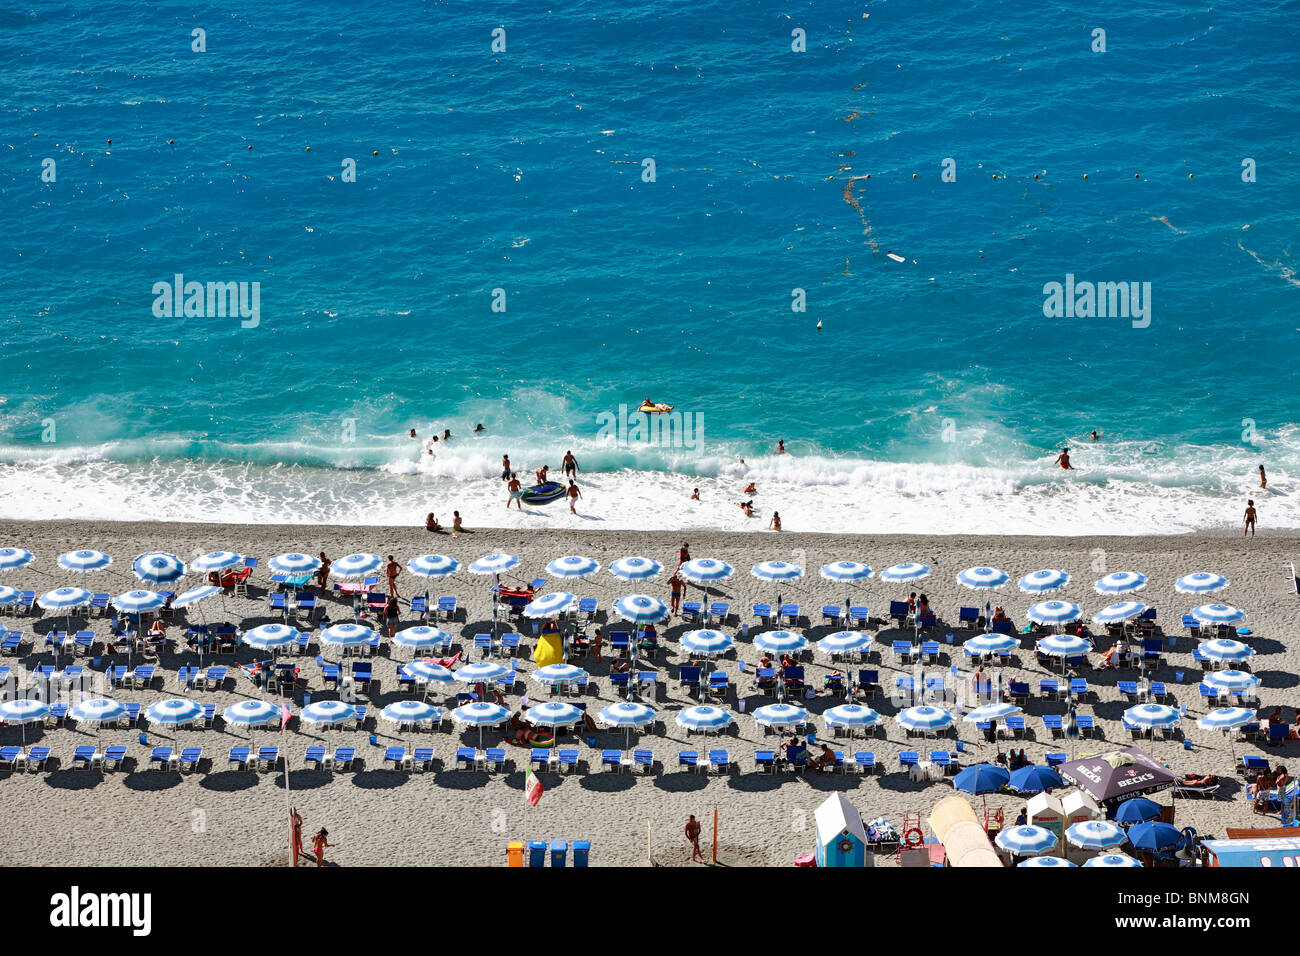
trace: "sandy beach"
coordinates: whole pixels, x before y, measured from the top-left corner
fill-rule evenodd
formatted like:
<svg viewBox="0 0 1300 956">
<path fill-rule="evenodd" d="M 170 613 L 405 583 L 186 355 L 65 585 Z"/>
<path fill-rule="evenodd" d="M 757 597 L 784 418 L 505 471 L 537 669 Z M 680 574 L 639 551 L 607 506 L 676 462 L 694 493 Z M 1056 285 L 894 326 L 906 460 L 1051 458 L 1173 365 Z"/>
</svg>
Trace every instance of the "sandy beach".
<svg viewBox="0 0 1300 956">
<path fill-rule="evenodd" d="M 1150 576 L 1150 585 L 1136 597 L 1159 610 L 1159 623 L 1178 640 L 1157 673 L 1189 715 L 1182 723 L 1191 751 L 1179 739 L 1142 745 L 1176 772 L 1215 773 L 1226 781 L 1218 801 L 1178 801 L 1175 823 L 1206 833 L 1277 822 L 1252 813 L 1225 738 L 1194 727 L 1205 709 L 1181 616 L 1202 600 L 1173 591 L 1174 578 L 1199 569 L 1221 572 L 1232 586 L 1216 596 L 1248 611 L 1262 711 L 1295 704 L 1300 662 L 1290 564 L 1300 553 L 1300 537 L 1173 536 L 1147 538 L 923 537 L 804 534 L 759 535 L 712 532 L 686 534 L 693 557 L 721 557 L 738 571 L 717 589 L 733 607 L 725 629 L 737 637 L 737 652 L 721 661 L 746 708 L 733 729 L 708 745 L 727 748 L 739 768 L 727 776 L 677 772 L 677 750 L 699 748 L 671 719 L 689 700 L 676 681 L 684 656 L 675 641 L 689 626 L 675 618 L 662 628 L 658 734 L 633 734 L 637 745 L 655 750 L 657 767 L 649 777 L 600 772 L 598 753 L 579 741 L 585 764 L 578 774 L 541 774 L 546 793 L 534 809 L 522 797 L 527 750 L 511 746 L 512 767 L 496 774 L 457 771 L 448 759 L 463 737 L 451 727 L 412 738 L 438 752 L 437 772 L 411 775 L 384 768 L 382 747 L 406 742 L 388 725 L 321 733 L 292 722 L 283 737 L 270 729 L 254 734 L 260 744 L 280 743 L 290 756 L 290 801 L 302 812 L 308 833 L 327 826 L 338 865 L 504 865 L 509 840 L 590 840 L 592 865 L 686 864 L 689 855 L 681 831 L 689 813 L 704 821 L 707 844 L 715 808 L 719 815 L 720 860 L 734 865 L 786 865 L 813 848 L 812 810 L 832 791 L 842 791 L 867 820 L 883 816 L 899 827 L 906 811 L 923 813 L 954 791 L 949 781 L 915 782 L 899 770 L 899 752 L 927 748 L 926 740 L 905 741 L 887 690 L 901 671 L 889 651 L 897 631 L 879 618 L 910 589 L 870 580 L 849 592 L 872 609 L 873 660 L 886 691 L 873 703 L 886 717 L 886 736 L 832 744 L 876 753 L 876 774 L 763 775 L 754 772 L 754 751 L 777 744 L 747 714 L 765 701 L 737 671 L 737 660 L 757 662 L 751 603 L 774 600 L 778 587 L 755 580 L 748 568 L 763 559 L 801 564 L 809 574 L 780 592 L 803 607 L 802 629 L 812 640 L 838 629 L 821 625 L 821 605 L 845 603 L 846 589 L 817 576 L 819 566 L 838 559 L 862 560 L 878 570 L 901 561 L 925 561 L 935 573 L 915 586 L 939 613 L 938 641 L 954 628 L 958 606 L 1002 602 L 1018 625 L 1035 597 L 1015 590 L 1014 578 L 1040 568 L 1064 568 L 1073 580 L 1059 595 L 1091 615 L 1111 601 L 1093 592 L 1093 581 L 1107 571 L 1136 570 Z M 101 744 L 126 744 L 131 755 L 123 771 L 105 775 L 70 768 L 73 747 L 97 738 L 72 727 L 27 729 L 26 742 L 51 746 L 56 761 L 46 773 L 0 774 L 7 825 L 0 836 L 0 863 L 8 865 L 277 865 L 286 862 L 284 774 L 227 771 L 226 751 L 250 735 L 243 729 L 147 731 L 149 744 L 202 745 L 210 763 L 191 776 L 149 769 L 139 728 L 103 730 Z M 138 553 L 161 549 L 185 558 L 224 548 L 261 558 L 249 599 L 215 598 L 202 606 L 204 617 L 248 626 L 268 622 L 266 558 L 285 551 L 395 554 L 400 562 L 434 551 L 468 562 L 498 550 L 520 556 L 519 578 L 542 577 L 547 560 L 570 553 L 591 556 L 604 566 L 624 555 L 646 555 L 673 567 L 683 533 L 492 530 L 453 536 L 395 528 L 10 522 L 0 538 L 36 552 L 37 562 L 0 581 L 40 592 L 70 583 L 116 594 L 136 586 L 128 565 Z M 1038 717 L 1064 708 L 1035 694 L 1025 709 L 1036 734 L 1022 744 L 1037 763 L 1047 751 L 1067 751 L 1071 757 L 1130 742 L 1118 718 L 1128 705 L 1114 683 L 1135 673 L 1086 670 L 1097 696 L 1079 709 L 1097 716 L 1106 740 L 1050 739 Z M 461 572 L 441 582 L 403 576 L 400 593 L 455 594 L 467 614 L 451 627 L 461 647 L 492 626 L 488 579 Z M 219 691 L 183 691 L 174 674 L 195 655 L 172 651 L 158 661 L 164 673 L 151 689 L 114 691 L 115 698 L 143 704 L 178 695 L 223 707 L 262 693 L 241 675 Z M 599 600 L 602 612 L 622 593 L 643 592 L 668 600 L 666 578 L 631 586 L 604 572 L 566 588 Z M 53 663 L 42 636 L 60 620 L 48 614 L 0 618 L 0 623 L 27 634 L 21 664 Z M 356 771 L 332 774 L 302 768 L 307 745 L 354 744 L 360 759 Z M 958 570 L 988 564 L 1011 573 L 1013 583 L 993 596 L 967 591 L 953 580 Z M 80 577 L 60 570 L 54 557 L 76 548 L 100 548 L 114 557 L 113 568 Z M 372 712 L 401 697 L 387 640 L 374 662 L 378 688 L 369 699 Z M 580 660 L 594 678 L 586 706 L 594 713 L 613 701 L 606 660 Z M 1033 684 L 1047 676 L 1026 640 L 1010 675 Z M 970 725 L 959 725 L 967 765 L 994 756 Z M 312 655 L 296 659 L 315 701 L 336 696 L 324 686 Z M 1013 819 L 1023 799 L 993 794 L 986 801 Z M 820 688 L 828 661 L 818 653 L 808 663 L 809 685 Z M 1300 744 L 1265 750 L 1271 760 L 1296 761 Z M 351 618 L 350 605 L 332 598 L 326 605 L 334 622 Z M 805 704 L 815 716 L 838 701 L 821 692 Z M 596 747 L 623 747 L 623 732 L 601 732 Z M 537 684 L 524 680 L 509 701 L 539 696 Z M 0 727 L 0 744 L 21 743 L 20 727 Z M 108 619 L 91 619 L 102 643 Z M 1236 752 L 1260 752 L 1258 745 L 1237 743 Z M 948 671 L 947 657 L 926 673 Z M 256 656 L 241 645 L 240 663 Z"/>
</svg>

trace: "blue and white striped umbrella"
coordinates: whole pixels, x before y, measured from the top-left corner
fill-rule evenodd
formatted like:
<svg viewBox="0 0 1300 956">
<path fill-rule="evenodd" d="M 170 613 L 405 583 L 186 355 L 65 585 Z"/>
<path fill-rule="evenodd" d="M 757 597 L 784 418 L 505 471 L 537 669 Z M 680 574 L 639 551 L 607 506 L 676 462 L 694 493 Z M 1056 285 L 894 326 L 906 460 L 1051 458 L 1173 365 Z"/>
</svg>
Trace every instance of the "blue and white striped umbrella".
<svg viewBox="0 0 1300 956">
<path fill-rule="evenodd" d="M 1255 652 L 1252 648 L 1242 642 L 1230 639 L 1215 639 L 1203 641 L 1199 644 L 1199 651 L 1207 658 L 1217 661 L 1230 661 L 1235 662 L 1244 661 L 1254 656 Z"/>
<path fill-rule="evenodd" d="M 723 654 L 733 646 L 734 641 L 730 634 L 708 629 L 691 630 L 681 636 L 680 641 L 681 647 L 689 653 L 705 656 L 711 656 Z"/>
<path fill-rule="evenodd" d="M 1093 619 L 1096 623 L 1103 624 L 1119 623 L 1139 616 L 1147 610 L 1147 605 L 1137 601 L 1124 601 L 1114 603 L 1104 608 L 1095 615 Z"/>
<path fill-rule="evenodd" d="M 1231 624 L 1244 620 L 1247 612 L 1230 605 L 1216 603 L 1199 606 L 1195 608 L 1190 612 L 1199 624 L 1210 626 Z"/>
<path fill-rule="evenodd" d="M 446 684 L 454 682 L 455 676 L 452 671 L 432 660 L 416 660 L 403 665 L 405 672 L 414 677 L 428 682 Z"/>
<path fill-rule="evenodd" d="M 380 555 L 371 553 L 353 553 L 337 559 L 331 563 L 330 575 L 341 578 L 357 578 L 376 572 L 384 562 Z"/>
<path fill-rule="evenodd" d="M 1086 639 L 1073 635 L 1053 635 L 1037 640 L 1036 645 L 1039 652 L 1049 656 L 1067 657 L 1086 653 L 1092 649 L 1091 645 Z"/>
<path fill-rule="evenodd" d="M 1072 845 L 1083 849 L 1098 850 L 1108 849 L 1122 845 L 1128 840 L 1125 831 L 1115 823 L 1104 820 L 1089 820 L 1073 824 L 1065 832 L 1065 839 Z"/>
<path fill-rule="evenodd" d="M 334 726 L 356 720 L 358 713 L 355 706 L 340 700 L 327 700 L 314 702 L 304 707 L 299 715 L 300 722 L 320 726 Z"/>
<path fill-rule="evenodd" d="M 1041 569 L 1022 576 L 1018 582 L 1018 586 L 1021 591 L 1027 593 L 1046 593 L 1060 590 L 1067 586 L 1070 580 L 1070 576 L 1066 571 L 1055 569 Z"/>
<path fill-rule="evenodd" d="M 127 713 L 127 707 L 120 702 L 105 698 L 93 698 L 76 704 L 68 712 L 67 717 L 79 723 L 97 724 L 115 722 L 123 718 Z"/>
<path fill-rule="evenodd" d="M 1246 708 L 1238 707 L 1227 707 L 1214 710 L 1199 718 L 1197 722 L 1198 727 L 1205 730 L 1222 731 L 1232 730 L 1253 722 L 1257 719 L 1254 711 Z"/>
<path fill-rule="evenodd" d="M 807 639 L 802 635 L 789 631 L 771 631 L 758 634 L 754 640 L 754 646 L 760 650 L 777 654 L 792 653 L 803 650 L 808 644 Z"/>
<path fill-rule="evenodd" d="M 996 846 L 1012 854 L 1019 856 L 1032 856 L 1046 852 L 1055 847 L 1057 840 L 1055 834 L 1045 828 L 1033 825 L 1024 825 L 1003 829 L 995 839 Z"/>
<path fill-rule="evenodd" d="M 575 605 L 577 600 L 575 595 L 569 592 L 560 591 L 547 593 L 536 597 L 524 607 L 522 614 L 526 617 L 532 619 L 545 619 L 569 610 Z"/>
<path fill-rule="evenodd" d="M 977 590 L 996 590 L 1006 585 L 1009 580 L 1009 575 L 1005 572 L 998 569 L 986 567 L 972 567 L 959 572 L 956 577 L 957 582 L 968 589 Z"/>
<path fill-rule="evenodd" d="M 249 727 L 260 727 L 279 722 L 281 714 L 280 706 L 264 700 L 249 699 L 238 702 L 225 708 L 222 714 L 223 720 L 226 724 Z"/>
<path fill-rule="evenodd" d="M 504 707 L 491 702 L 477 701 L 455 708 L 450 715 L 451 719 L 458 724 L 477 727 L 482 727 L 498 725 L 510 718 L 510 711 Z"/>
<path fill-rule="evenodd" d="M 355 623 L 348 622 L 332 625 L 321 632 L 320 639 L 322 643 L 342 648 L 363 646 L 372 642 L 376 636 L 377 632 L 369 627 Z"/>
<path fill-rule="evenodd" d="M 429 625 L 417 625 L 398 631 L 392 639 L 394 645 L 415 650 L 425 650 L 437 647 L 447 647 L 453 642 L 453 635 Z"/>
<path fill-rule="evenodd" d="M 70 587 L 61 587 L 41 595 L 37 600 L 37 604 L 44 610 L 65 610 L 82 606 L 90 603 L 92 599 L 92 593 L 84 588 Z"/>
<path fill-rule="evenodd" d="M 856 729 L 867 729 L 880 723 L 883 719 L 882 715 L 870 708 L 859 704 L 842 704 L 828 709 L 823 713 L 822 718 L 828 727 L 838 727 Z"/>
<path fill-rule="evenodd" d="M 1202 676 L 1202 683 L 1233 693 L 1239 693 L 1252 689 L 1260 683 L 1260 678 L 1248 672 L 1232 669 L 1227 669 L 1218 671 L 1212 671 Z"/>
<path fill-rule="evenodd" d="M 707 731 L 716 731 L 733 723 L 734 719 L 729 711 L 708 705 L 698 705 L 684 709 L 677 714 L 675 719 L 678 725 L 688 730 Z"/>
<path fill-rule="evenodd" d="M 972 710 L 963 716 L 963 721 L 972 723 L 999 720 L 1021 713 L 1022 709 L 1016 705 L 1004 702 L 983 705 Z"/>
<path fill-rule="evenodd" d="M 241 640 L 248 646 L 261 650 L 275 650 L 288 647 L 296 643 L 300 637 L 300 633 L 294 628 L 282 623 L 273 623 L 256 626 L 242 633 Z"/>
<path fill-rule="evenodd" d="M 1168 705 L 1155 703 L 1145 703 L 1128 708 L 1123 715 L 1129 724 L 1145 728 L 1167 728 L 1176 725 L 1181 719 L 1180 711 Z"/>
<path fill-rule="evenodd" d="M 895 719 L 898 724 L 906 730 L 915 731 L 937 731 L 945 729 L 953 725 L 955 721 L 954 716 L 946 710 L 928 705 L 922 705 L 907 708 L 899 713 Z"/>
<path fill-rule="evenodd" d="M 817 647 L 820 652 L 827 655 L 863 652 L 869 649 L 871 642 L 870 636 L 864 632 L 854 631 L 841 631 L 828 635 L 817 642 Z"/>
<path fill-rule="evenodd" d="M 60 567 L 75 572 L 91 572 L 101 570 L 111 565 L 111 557 L 102 551 L 92 549 L 74 550 L 60 555 L 57 560 Z"/>
<path fill-rule="evenodd" d="M 616 600 L 613 606 L 615 613 L 624 620 L 634 623 L 655 623 L 666 619 L 669 614 L 667 605 L 659 599 L 646 595 L 632 594 L 623 596 Z"/>
<path fill-rule="evenodd" d="M 460 562 L 451 557 L 439 554 L 426 554 L 417 557 L 408 562 L 407 570 L 418 577 L 435 579 L 447 577 L 457 571 L 460 567 Z"/>
<path fill-rule="evenodd" d="M 1034 604 L 1027 610 L 1026 615 L 1033 622 L 1045 625 L 1059 625 L 1076 621 L 1083 613 L 1079 606 L 1071 602 L 1056 600 L 1049 600 Z"/>
<path fill-rule="evenodd" d="M 882 581 L 893 583 L 902 583 L 920 580 L 930 575 L 932 569 L 928 566 L 920 563 L 909 562 L 894 565 L 881 572 L 879 576 Z"/>
<path fill-rule="evenodd" d="M 1120 571 L 1106 574 L 1095 582 L 1095 591 L 1100 594 L 1118 594 L 1139 591 L 1147 585 L 1148 578 L 1141 573 L 1129 571 Z"/>
<path fill-rule="evenodd" d="M 0 720 L 7 724 L 23 725 L 29 723 L 42 721 L 50 712 L 50 706 L 43 701 L 35 699 L 11 699 L 0 703 Z"/>
<path fill-rule="evenodd" d="M 570 726 L 582 720 L 585 712 L 569 702 L 547 701 L 529 708 L 523 715 L 523 719 L 537 726 L 553 727 Z"/>
<path fill-rule="evenodd" d="M 982 656 L 1007 653 L 1020 647 L 1020 641 L 1012 635 L 998 634 L 982 634 L 967 639 L 962 645 L 965 652 L 971 656 Z"/>
<path fill-rule="evenodd" d="M 176 597 L 172 603 L 173 608 L 181 609 L 195 605 L 208 598 L 222 593 L 222 588 L 212 585 L 200 585 L 185 591 Z"/>
<path fill-rule="evenodd" d="M 185 565 L 177 555 L 161 552 L 152 552 L 138 556 L 133 563 L 132 568 L 137 578 L 148 583 L 169 583 L 180 579 L 185 573 Z"/>
<path fill-rule="evenodd" d="M 475 684 L 495 681 L 509 674 L 510 670 L 495 661 L 480 661 L 463 666 L 454 672 L 454 677 L 461 682 L 468 684 Z"/>
<path fill-rule="evenodd" d="M 578 681 L 588 676 L 588 672 L 582 668 L 569 663 L 554 663 L 537 669 L 530 674 L 529 678 L 545 685 Z"/>
<path fill-rule="evenodd" d="M 0 606 L 7 606 L 18 602 L 21 596 L 21 590 L 10 586 L 0 586 Z"/>
<path fill-rule="evenodd" d="M 378 715 L 381 720 L 399 725 L 406 724 L 424 724 L 430 722 L 440 715 L 440 709 L 426 702 L 419 700 L 409 699 L 394 702 L 389 704 L 382 709 Z"/>
<path fill-rule="evenodd" d="M 662 565 L 657 561 L 648 558 L 636 556 L 622 557 L 611 564 L 608 569 L 611 574 L 623 580 L 645 580 L 657 576 L 662 570 Z"/>
<path fill-rule="evenodd" d="M 823 579 L 839 582 L 851 582 L 865 580 L 871 577 L 874 572 L 868 565 L 858 562 L 844 560 L 830 563 L 821 567 L 820 574 Z"/>
<path fill-rule="evenodd" d="M 321 563 L 317 557 L 294 552 L 274 556 L 269 560 L 268 565 L 273 572 L 291 575 L 311 574 L 319 570 Z"/>
<path fill-rule="evenodd" d="M 751 569 L 751 575 L 760 580 L 774 582 L 782 582 L 796 580 L 802 578 L 804 573 L 803 568 L 797 565 L 777 560 L 771 560 L 755 564 Z"/>
<path fill-rule="evenodd" d="M 32 563 L 34 559 L 33 553 L 25 549 L 10 547 L 0 548 L 0 571 L 7 571 L 20 569 Z"/>
<path fill-rule="evenodd" d="M 1139 861 L 1125 854 L 1106 854 L 1097 856 L 1086 861 L 1082 866 L 1086 867 L 1115 868 L 1126 868 L 1143 867 Z"/>
<path fill-rule="evenodd" d="M 135 614 L 157 610 L 165 605 L 167 599 L 161 594 L 155 591 L 142 589 L 128 592 L 118 595 L 112 599 L 113 606 L 124 613 Z"/>
<path fill-rule="evenodd" d="M 1224 575 L 1203 571 L 1190 573 L 1177 579 L 1174 585 L 1176 591 L 1182 593 L 1201 594 L 1214 592 L 1228 587 L 1230 582 Z"/>
<path fill-rule="evenodd" d="M 698 558 L 686 562 L 679 568 L 679 572 L 685 580 L 697 585 L 702 585 L 719 581 L 729 578 L 734 572 L 732 566 L 725 562 L 714 558 Z"/>
<path fill-rule="evenodd" d="M 203 716 L 204 709 L 203 705 L 193 700 L 180 698 L 170 698 L 153 703 L 144 711 L 144 717 L 149 724 L 160 726 L 182 726 L 191 724 Z"/>
<path fill-rule="evenodd" d="M 470 564 L 468 569 L 470 573 L 478 575 L 494 575 L 506 572 L 518 566 L 520 559 L 516 556 L 504 553 L 493 553 L 477 559 Z"/>
<path fill-rule="evenodd" d="M 643 704 L 636 702 L 618 702 L 607 707 L 601 711 L 597 718 L 598 722 L 606 727 L 634 728 L 654 723 L 657 715 L 653 709 Z"/>
<path fill-rule="evenodd" d="M 195 572 L 202 573 L 218 572 L 238 566 L 243 565 L 245 560 L 241 554 L 231 551 L 216 551 L 196 557 L 190 564 L 190 569 Z"/>
<path fill-rule="evenodd" d="M 1060 857 L 1050 856 L 1037 856 L 1024 860 L 1017 865 L 1020 867 L 1036 867 L 1040 868 L 1044 867 L 1073 868 L 1078 866 L 1070 861 Z"/>
<path fill-rule="evenodd" d="M 549 575 L 559 578 L 586 578 L 597 573 L 602 565 L 590 557 L 575 555 L 570 555 L 555 559 L 548 563 L 546 570 Z"/>
<path fill-rule="evenodd" d="M 752 714 L 753 718 L 758 725 L 767 727 L 796 726 L 802 727 L 807 723 L 810 715 L 805 708 L 787 703 L 775 703 L 756 708 Z"/>
</svg>

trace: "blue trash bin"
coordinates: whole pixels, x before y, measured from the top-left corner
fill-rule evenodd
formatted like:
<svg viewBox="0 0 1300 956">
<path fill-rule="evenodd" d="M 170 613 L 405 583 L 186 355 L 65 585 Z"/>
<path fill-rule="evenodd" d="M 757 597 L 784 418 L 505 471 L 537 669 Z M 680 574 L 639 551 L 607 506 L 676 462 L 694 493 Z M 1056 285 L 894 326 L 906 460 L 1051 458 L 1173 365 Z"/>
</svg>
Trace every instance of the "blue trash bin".
<svg viewBox="0 0 1300 956">
<path fill-rule="evenodd" d="M 545 864 L 547 845 L 546 841 L 530 841 L 528 845 L 528 867 L 543 867 Z"/>
<path fill-rule="evenodd" d="M 573 846 L 573 866 L 585 868 L 588 866 L 588 859 L 590 848 L 590 841 L 574 841 Z"/>
<path fill-rule="evenodd" d="M 555 840 L 550 843 L 551 863 L 551 867 L 565 867 L 568 847 L 567 842 L 562 840 Z"/>
</svg>

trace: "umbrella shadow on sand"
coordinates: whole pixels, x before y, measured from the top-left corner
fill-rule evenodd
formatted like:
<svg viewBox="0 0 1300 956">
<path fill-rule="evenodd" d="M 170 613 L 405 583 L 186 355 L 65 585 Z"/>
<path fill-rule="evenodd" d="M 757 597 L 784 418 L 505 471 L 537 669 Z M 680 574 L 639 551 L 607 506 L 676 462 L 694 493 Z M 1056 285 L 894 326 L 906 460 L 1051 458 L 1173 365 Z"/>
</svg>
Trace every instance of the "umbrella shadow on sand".
<svg viewBox="0 0 1300 956">
<path fill-rule="evenodd" d="M 408 784 L 413 774 L 397 770 L 385 768 L 377 768 L 353 774 L 351 782 L 356 787 L 368 790 L 391 790 Z"/>
<path fill-rule="evenodd" d="M 624 792 L 635 787 L 637 782 L 635 776 L 629 773 L 589 773 L 581 778 L 580 785 L 585 791 L 609 793 Z"/>
<path fill-rule="evenodd" d="M 229 770 L 205 774 L 199 785 L 205 789 L 220 792 L 234 792 L 256 788 L 259 782 L 259 774 L 249 771 Z"/>
<path fill-rule="evenodd" d="M 309 769 L 289 770 L 289 786 L 290 792 L 318 789 L 327 785 L 333 780 L 333 773 L 326 771 Z M 274 775 L 273 785 L 282 790 L 284 789 L 284 773 L 282 771 Z"/>
<path fill-rule="evenodd" d="M 103 779 L 103 774 L 96 770 L 87 771 L 79 769 L 70 768 L 56 770 L 46 775 L 44 781 L 46 785 L 57 789 L 68 790 L 89 790 L 99 786 Z"/>
<path fill-rule="evenodd" d="M 181 773 L 176 770 L 141 770 L 137 769 L 124 776 L 123 782 L 126 787 L 137 792 L 155 792 L 173 788 L 181 784 L 183 779 Z"/>
</svg>

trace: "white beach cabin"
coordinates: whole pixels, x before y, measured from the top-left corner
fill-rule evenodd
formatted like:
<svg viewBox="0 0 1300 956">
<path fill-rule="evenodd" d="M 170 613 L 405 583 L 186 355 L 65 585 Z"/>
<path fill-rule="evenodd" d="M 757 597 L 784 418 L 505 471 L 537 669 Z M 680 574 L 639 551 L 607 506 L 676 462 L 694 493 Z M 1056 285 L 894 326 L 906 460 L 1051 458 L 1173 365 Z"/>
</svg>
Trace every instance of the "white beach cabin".
<svg viewBox="0 0 1300 956">
<path fill-rule="evenodd" d="M 817 834 L 816 861 L 818 867 L 862 867 L 870 865 L 868 858 L 866 832 L 857 809 L 838 793 L 832 795 L 815 810 L 815 821 Z"/>
</svg>

